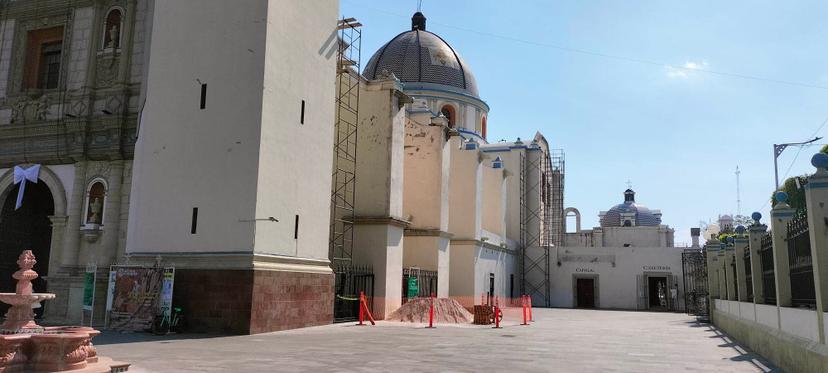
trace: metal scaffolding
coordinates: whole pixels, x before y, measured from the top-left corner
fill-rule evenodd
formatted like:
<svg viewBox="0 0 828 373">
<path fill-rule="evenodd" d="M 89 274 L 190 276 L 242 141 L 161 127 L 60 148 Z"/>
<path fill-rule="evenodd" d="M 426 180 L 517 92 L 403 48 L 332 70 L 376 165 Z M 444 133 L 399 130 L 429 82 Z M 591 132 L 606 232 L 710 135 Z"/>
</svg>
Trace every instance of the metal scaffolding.
<svg viewBox="0 0 828 373">
<path fill-rule="evenodd" d="M 562 246 L 564 238 L 564 206 L 565 164 L 565 152 L 561 149 L 550 149 L 549 154 L 548 168 L 551 171 L 546 173 L 547 177 L 547 184 L 550 188 L 548 196 L 550 196 L 546 202 L 550 212 L 550 229 L 551 245 L 558 246 Z"/>
<path fill-rule="evenodd" d="M 354 234 L 353 225 L 355 213 L 355 188 L 357 137 L 359 98 L 361 46 L 361 25 L 355 18 L 344 18 L 337 23 L 338 45 L 337 49 L 336 116 L 334 132 L 334 148 L 331 205 L 331 216 L 329 246 L 329 257 L 333 266 L 348 266 L 352 263 Z"/>
<path fill-rule="evenodd" d="M 534 304 L 549 306 L 551 297 L 550 270 L 550 249 L 562 244 L 563 236 L 564 154 L 562 150 L 553 150 L 536 155 L 532 155 L 528 152 L 541 150 L 530 148 L 526 154 L 522 154 L 520 160 L 521 167 L 520 172 L 520 243 L 521 293 L 532 296 Z"/>
</svg>

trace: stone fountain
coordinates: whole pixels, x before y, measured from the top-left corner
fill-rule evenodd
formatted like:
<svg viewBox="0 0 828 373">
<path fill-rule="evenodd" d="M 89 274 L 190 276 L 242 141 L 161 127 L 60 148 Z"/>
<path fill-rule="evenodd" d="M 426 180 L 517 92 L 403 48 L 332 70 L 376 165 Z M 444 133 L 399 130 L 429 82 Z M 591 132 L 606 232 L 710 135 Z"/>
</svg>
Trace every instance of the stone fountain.
<svg viewBox="0 0 828 373">
<path fill-rule="evenodd" d="M 97 356 L 97 351 L 90 340 L 101 333 L 93 328 L 83 327 L 41 327 L 35 323 L 32 308 L 43 301 L 54 299 L 56 295 L 47 293 L 33 293 L 31 281 L 37 278 L 38 274 L 32 269 L 36 263 L 36 259 L 30 250 L 26 250 L 20 256 L 17 262 L 20 269 L 11 276 L 17 280 L 16 293 L 0 293 L 0 301 L 12 306 L 5 315 L 5 320 L 0 329 L 0 373 L 31 372 L 35 373 L 48 372 L 73 371 L 79 373 L 95 373 L 124 372 L 128 370 L 129 364 L 115 362 L 110 359 Z"/>
</svg>

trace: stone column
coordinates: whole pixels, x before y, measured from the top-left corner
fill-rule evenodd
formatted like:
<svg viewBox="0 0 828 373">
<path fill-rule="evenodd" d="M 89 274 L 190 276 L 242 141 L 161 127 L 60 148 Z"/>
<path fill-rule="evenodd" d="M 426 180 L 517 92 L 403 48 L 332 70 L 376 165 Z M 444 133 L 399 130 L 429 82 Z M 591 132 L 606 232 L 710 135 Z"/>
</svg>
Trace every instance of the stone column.
<svg viewBox="0 0 828 373">
<path fill-rule="evenodd" d="M 719 251 L 718 249 L 717 254 L 717 267 L 718 275 L 719 291 L 720 299 L 727 300 L 728 298 L 728 281 L 726 267 L 726 251 L 724 243 L 720 243 Z"/>
<path fill-rule="evenodd" d="M 816 173 L 808 178 L 808 183 L 805 187 L 807 214 L 809 229 L 817 308 L 819 334 L 821 343 L 825 344 L 827 338 L 825 334 L 825 311 L 828 306 L 828 223 L 828 188 L 828 155 L 820 152 L 813 156 L 811 163 L 817 168 Z"/>
<path fill-rule="evenodd" d="M 725 248 L 724 263 L 724 271 L 726 278 L 726 282 L 727 300 L 733 301 L 738 300 L 736 296 L 736 277 L 732 266 L 735 259 L 735 248 L 728 243 Z"/>
<path fill-rule="evenodd" d="M 120 231 L 121 211 L 121 189 L 123 181 L 124 161 L 114 161 L 110 163 L 110 170 L 108 178 L 108 187 L 104 209 L 105 220 L 103 221 L 102 252 L 98 254 L 100 258 L 92 258 L 99 266 L 107 266 L 116 262 L 118 250 L 118 235 Z"/>
<path fill-rule="evenodd" d="M 68 219 L 68 216 L 49 216 L 52 228 L 52 233 L 50 245 L 50 264 L 49 262 L 50 273 L 41 275 L 50 276 L 54 273 L 58 272 L 63 256 L 63 247 L 64 237 Z"/>
<path fill-rule="evenodd" d="M 64 236 L 63 251 L 61 258 L 63 267 L 77 267 L 80 244 L 80 236 L 81 216 L 83 212 L 83 205 L 85 200 L 86 188 L 86 179 L 87 161 L 75 162 L 75 173 L 74 177 L 73 190 L 68 202 L 67 212 L 68 216 L 67 224 Z"/>
<path fill-rule="evenodd" d="M 753 301 L 757 304 L 764 304 L 765 299 L 762 278 L 762 273 L 761 260 L 759 252 L 761 248 L 761 239 L 765 234 L 767 230 L 767 226 L 760 223 L 761 214 L 756 211 L 753 215 L 754 224 L 749 227 L 748 236 L 749 243 L 748 248 L 751 254 L 751 267 L 753 291 Z"/>
<path fill-rule="evenodd" d="M 777 301 L 777 305 L 781 307 L 788 307 L 792 305 L 792 300 L 790 276 L 790 268 L 788 255 L 787 234 L 787 225 L 794 215 L 795 210 L 791 208 L 786 202 L 788 197 L 784 192 L 777 192 L 775 196 L 777 203 L 775 207 L 771 210 L 771 229 L 772 235 L 775 278 Z"/>
<path fill-rule="evenodd" d="M 356 160 L 355 213 L 353 256 L 354 264 L 372 266 L 374 274 L 374 291 L 373 310 L 375 318 L 383 319 L 401 306 L 403 259 L 403 233 L 408 224 L 404 219 L 402 210 L 404 174 L 405 111 L 401 110 L 410 98 L 404 95 L 399 81 L 392 79 L 370 81 L 360 87 L 361 100 Z"/>
<path fill-rule="evenodd" d="M 748 302 L 747 291 L 747 282 L 744 257 L 745 255 L 745 251 L 749 250 L 748 245 L 748 239 L 744 234 L 746 230 L 743 226 L 738 226 L 736 230 L 738 234 L 734 241 L 736 272 L 736 279 L 738 299 L 737 300 L 741 302 Z"/>
<path fill-rule="evenodd" d="M 719 298 L 719 294 L 718 260 L 718 248 L 719 246 L 718 241 L 713 242 L 711 241 L 706 244 L 704 248 L 706 253 L 708 274 L 708 292 L 711 299 L 715 299 Z"/>
</svg>

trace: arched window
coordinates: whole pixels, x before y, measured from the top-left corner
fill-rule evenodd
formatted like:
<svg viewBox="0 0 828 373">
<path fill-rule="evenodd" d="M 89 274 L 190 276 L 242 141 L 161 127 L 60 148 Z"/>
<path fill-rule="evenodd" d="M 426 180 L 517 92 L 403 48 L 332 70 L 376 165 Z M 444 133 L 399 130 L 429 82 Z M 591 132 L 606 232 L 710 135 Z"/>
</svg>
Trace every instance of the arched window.
<svg viewBox="0 0 828 373">
<path fill-rule="evenodd" d="M 102 45 L 104 49 L 119 49 L 121 44 L 122 18 L 123 15 L 121 10 L 117 8 L 113 8 L 107 15 L 105 21 L 103 32 L 103 41 Z"/>
<path fill-rule="evenodd" d="M 487 137 L 487 117 L 485 116 L 482 117 L 481 130 L 481 134 L 484 139 L 488 138 Z"/>
<path fill-rule="evenodd" d="M 448 124 L 450 128 L 455 128 L 456 122 L 456 113 L 454 107 L 450 105 L 444 105 L 441 110 L 441 114 L 447 118 Z"/>
<path fill-rule="evenodd" d="M 88 227 L 96 227 L 102 225 L 103 221 L 103 210 L 106 198 L 107 188 L 103 179 L 95 179 L 89 186 L 87 190 L 86 204 L 85 206 L 84 225 Z"/>
</svg>

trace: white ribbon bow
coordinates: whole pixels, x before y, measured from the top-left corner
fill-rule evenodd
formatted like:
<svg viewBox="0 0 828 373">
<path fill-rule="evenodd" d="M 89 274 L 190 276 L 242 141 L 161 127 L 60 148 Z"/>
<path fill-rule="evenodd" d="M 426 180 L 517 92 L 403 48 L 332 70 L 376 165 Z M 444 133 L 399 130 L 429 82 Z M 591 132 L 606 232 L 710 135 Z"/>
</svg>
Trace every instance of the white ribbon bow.
<svg viewBox="0 0 828 373">
<path fill-rule="evenodd" d="M 36 184 L 38 180 L 40 168 L 41 166 L 38 164 L 32 166 L 25 170 L 19 166 L 15 166 L 14 171 L 14 184 L 20 184 L 17 198 L 15 208 L 16 211 L 22 206 L 23 198 L 25 191 L 26 182 L 28 181 Z"/>
</svg>

